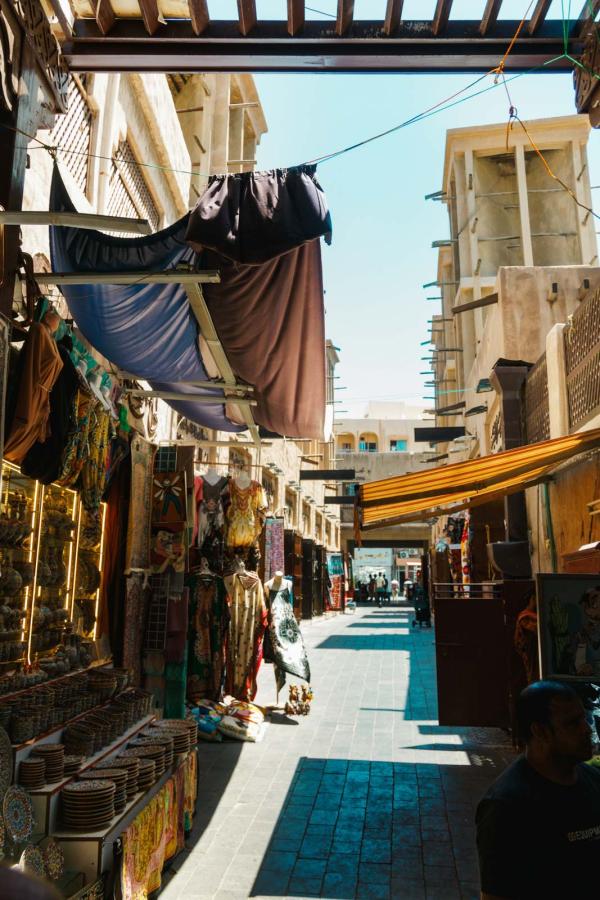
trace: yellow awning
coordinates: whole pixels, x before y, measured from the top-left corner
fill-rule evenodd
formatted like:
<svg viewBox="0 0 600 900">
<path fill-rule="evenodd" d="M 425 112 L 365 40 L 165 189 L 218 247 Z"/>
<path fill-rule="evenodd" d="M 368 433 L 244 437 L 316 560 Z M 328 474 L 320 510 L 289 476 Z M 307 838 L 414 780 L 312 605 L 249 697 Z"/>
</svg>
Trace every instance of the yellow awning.
<svg viewBox="0 0 600 900">
<path fill-rule="evenodd" d="M 359 487 L 358 503 L 360 527 L 365 530 L 417 519 L 423 517 L 479 505 L 520 490 L 543 480 L 557 464 L 575 455 L 600 445 L 600 429 L 594 429 L 468 461 L 407 475 L 389 478 L 364 484 Z"/>
</svg>

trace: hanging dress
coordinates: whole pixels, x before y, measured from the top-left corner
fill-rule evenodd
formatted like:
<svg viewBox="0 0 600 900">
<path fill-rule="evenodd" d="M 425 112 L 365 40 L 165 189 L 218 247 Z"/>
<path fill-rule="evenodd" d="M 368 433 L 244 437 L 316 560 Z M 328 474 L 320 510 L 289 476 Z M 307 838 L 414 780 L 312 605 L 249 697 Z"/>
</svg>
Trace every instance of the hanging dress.
<svg viewBox="0 0 600 900">
<path fill-rule="evenodd" d="M 287 673 L 294 675 L 308 682 L 310 681 L 310 668 L 302 635 L 293 610 L 293 605 L 289 587 L 283 583 L 281 588 L 275 592 L 269 592 L 269 601 L 270 611 L 268 632 L 270 647 L 270 656 L 274 665 L 277 690 L 281 690 L 285 684 Z"/>
<path fill-rule="evenodd" d="M 214 483 L 202 476 L 196 476 L 194 483 L 195 507 L 195 525 L 192 543 L 208 561 L 210 568 L 215 571 L 221 570 L 223 552 L 225 517 L 225 511 L 227 504 L 229 477 L 221 477 Z"/>
<path fill-rule="evenodd" d="M 243 572 L 234 574 L 224 579 L 229 598 L 231 618 L 226 658 L 226 692 L 239 700 L 252 700 L 257 692 L 256 678 L 262 661 L 264 635 L 267 624 L 267 615 L 262 584 L 256 573 Z"/>
<path fill-rule="evenodd" d="M 228 632 L 230 617 L 230 613 L 224 584 L 221 578 L 211 575 L 190 575 L 188 581 L 190 592 L 187 696 L 189 700 L 195 703 L 201 699 L 220 700 L 224 683 Z"/>
<path fill-rule="evenodd" d="M 245 488 L 240 488 L 233 478 L 229 484 L 230 496 L 230 505 L 226 514 L 226 543 L 229 548 L 248 548 L 252 546 L 262 531 L 264 514 L 268 506 L 263 486 L 254 480 Z"/>
</svg>

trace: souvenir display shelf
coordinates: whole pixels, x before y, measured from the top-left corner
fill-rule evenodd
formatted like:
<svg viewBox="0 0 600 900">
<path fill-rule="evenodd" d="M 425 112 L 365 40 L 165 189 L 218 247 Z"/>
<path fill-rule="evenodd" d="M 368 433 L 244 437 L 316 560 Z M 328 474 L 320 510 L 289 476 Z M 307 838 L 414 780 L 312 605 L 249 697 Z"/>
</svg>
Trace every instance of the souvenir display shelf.
<svg viewBox="0 0 600 900">
<path fill-rule="evenodd" d="M 89 514 L 82 505 L 77 492 L 55 484 L 45 486 L 22 475 L 19 468 L 3 460 L 0 503 L 0 673 L 37 660 L 49 675 L 61 675 L 74 666 L 88 666 L 92 656 L 81 642 L 95 639 L 103 554 L 103 537 L 105 505 L 101 504 L 97 516 Z M 64 653 L 54 660 L 57 648 L 64 646 Z"/>
</svg>

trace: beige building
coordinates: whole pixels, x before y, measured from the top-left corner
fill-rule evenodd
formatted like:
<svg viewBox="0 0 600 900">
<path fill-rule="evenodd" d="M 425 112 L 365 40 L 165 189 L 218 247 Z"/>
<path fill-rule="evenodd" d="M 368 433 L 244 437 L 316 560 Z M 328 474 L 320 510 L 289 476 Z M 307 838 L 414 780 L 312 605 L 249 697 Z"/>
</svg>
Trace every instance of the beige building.
<svg viewBox="0 0 600 900">
<path fill-rule="evenodd" d="M 524 440 L 529 444 L 600 425 L 598 293 L 600 278 L 587 156 L 589 121 L 582 115 L 527 122 L 527 130 L 557 176 L 567 186 L 578 202 L 548 174 L 524 131 L 516 124 L 510 134 L 507 154 L 505 125 L 452 130 L 447 136 L 442 199 L 448 205 L 451 239 L 439 242 L 437 282 L 442 296 L 441 312 L 432 321 L 433 372 L 436 385 L 436 426 L 465 426 L 466 436 L 436 446 L 440 466 L 505 450 L 501 403 L 491 383 L 492 368 L 499 359 L 520 361 L 531 366 L 521 388 Z M 593 522 L 585 505 L 594 498 L 597 458 L 565 465 L 548 486 L 540 485 L 526 491 L 529 535 L 534 571 L 560 570 L 562 556 L 591 539 Z M 502 511 L 497 509 L 488 520 L 502 526 Z M 436 538 L 445 521 L 442 517 L 433 532 Z"/>
<path fill-rule="evenodd" d="M 211 173 L 252 171 L 256 162 L 256 148 L 268 128 L 252 75 L 211 73 L 192 75 L 97 74 L 92 76 L 70 76 L 68 114 L 57 118 L 52 132 L 40 131 L 40 140 L 60 148 L 57 154 L 62 173 L 78 211 L 148 219 L 154 231 L 169 225 L 189 211 L 203 191 Z M 285 516 L 286 525 L 332 550 L 341 546 L 338 508 L 324 506 L 325 483 L 300 481 L 301 468 L 334 468 L 333 442 L 278 440 L 264 441 L 259 451 L 245 434 L 238 437 L 201 428 L 181 419 L 163 400 L 146 400 L 143 425 L 147 437 L 165 445 L 178 440 L 197 445 L 197 470 L 200 474 L 208 465 L 219 467 L 224 473 L 250 466 L 251 476 L 265 485 L 271 512 Z M 30 146 L 32 164 L 27 174 L 23 209 L 48 209 L 52 164 L 51 155 Z M 33 255 L 37 271 L 49 270 L 48 226 L 24 227 L 24 249 Z M 339 356 L 331 341 L 327 341 L 327 418 L 330 430 L 333 419 L 333 372 Z M 48 291 L 66 315 L 68 311 L 57 288 Z"/>
</svg>

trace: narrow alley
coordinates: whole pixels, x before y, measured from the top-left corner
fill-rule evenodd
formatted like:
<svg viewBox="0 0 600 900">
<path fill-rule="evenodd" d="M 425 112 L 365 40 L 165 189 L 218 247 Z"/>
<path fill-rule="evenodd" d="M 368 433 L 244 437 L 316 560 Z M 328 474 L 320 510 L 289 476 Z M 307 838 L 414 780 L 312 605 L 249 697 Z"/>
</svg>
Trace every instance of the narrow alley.
<svg viewBox="0 0 600 900">
<path fill-rule="evenodd" d="M 478 898 L 479 890 L 473 823 L 474 807 L 483 791 L 512 757 L 510 743 L 502 731 L 444 728 L 437 725 L 434 631 L 411 628 L 413 612 L 406 608 L 369 608 L 303 626 L 311 663 L 315 693 L 312 712 L 307 719 L 274 718 L 261 744 L 202 744 L 199 751 L 200 787 L 197 816 L 187 851 L 175 862 L 178 874 L 160 895 L 167 900 L 201 898 L 240 900 L 247 897 L 412 898 Z M 262 666 L 258 703 L 274 703 L 272 667 Z"/>
</svg>

